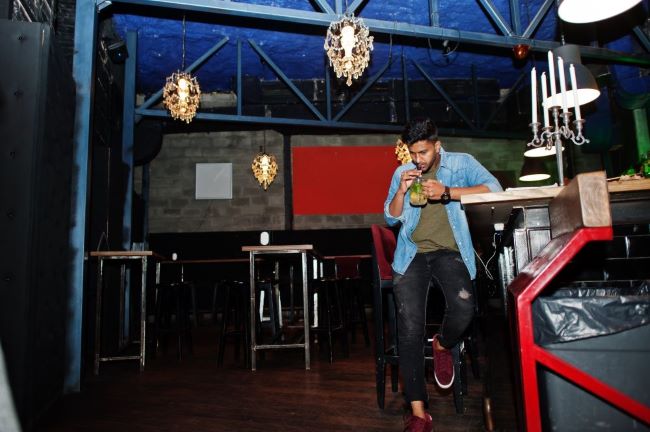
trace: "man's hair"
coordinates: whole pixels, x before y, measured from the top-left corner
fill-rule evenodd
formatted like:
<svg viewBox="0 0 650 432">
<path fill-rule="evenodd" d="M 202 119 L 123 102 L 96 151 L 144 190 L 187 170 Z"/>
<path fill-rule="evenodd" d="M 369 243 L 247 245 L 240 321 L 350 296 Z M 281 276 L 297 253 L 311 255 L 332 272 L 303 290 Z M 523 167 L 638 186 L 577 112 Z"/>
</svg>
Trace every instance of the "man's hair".
<svg viewBox="0 0 650 432">
<path fill-rule="evenodd" d="M 408 123 L 405 127 L 401 135 L 401 140 L 409 146 L 419 141 L 426 140 L 434 142 L 438 141 L 438 129 L 434 122 L 427 118 L 419 118 L 421 119 L 416 119 Z"/>
</svg>

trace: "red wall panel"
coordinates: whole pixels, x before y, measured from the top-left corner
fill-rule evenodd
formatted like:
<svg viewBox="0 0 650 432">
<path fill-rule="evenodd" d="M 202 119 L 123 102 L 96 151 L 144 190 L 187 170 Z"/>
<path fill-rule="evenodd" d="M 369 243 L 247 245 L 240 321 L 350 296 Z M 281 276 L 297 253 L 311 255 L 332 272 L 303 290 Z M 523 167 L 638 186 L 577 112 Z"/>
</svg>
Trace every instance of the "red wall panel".
<svg viewBox="0 0 650 432">
<path fill-rule="evenodd" d="M 330 147 L 297 147 L 292 150 L 293 180 L 293 206 L 295 215 L 350 214 L 362 214 L 383 213 L 383 204 L 386 197 L 392 173 L 399 164 L 397 160 L 392 146 Z"/>
</svg>

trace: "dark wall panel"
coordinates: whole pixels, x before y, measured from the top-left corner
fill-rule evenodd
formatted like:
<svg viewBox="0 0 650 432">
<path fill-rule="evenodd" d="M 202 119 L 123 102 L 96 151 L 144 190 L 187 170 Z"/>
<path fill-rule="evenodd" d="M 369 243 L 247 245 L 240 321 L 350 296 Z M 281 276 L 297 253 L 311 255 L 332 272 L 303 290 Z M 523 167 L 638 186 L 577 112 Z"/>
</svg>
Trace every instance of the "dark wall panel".
<svg viewBox="0 0 650 432">
<path fill-rule="evenodd" d="M 25 429 L 29 429 L 39 414 L 61 394 L 63 388 L 68 267 L 69 263 L 70 190 L 75 92 L 70 68 L 58 49 L 48 25 L 0 20 L 0 108 L 0 135 L 2 139 L 0 160 L 0 233 L 3 242 L 0 251 L 0 337 L 5 353 L 9 378 L 18 412 Z"/>
</svg>

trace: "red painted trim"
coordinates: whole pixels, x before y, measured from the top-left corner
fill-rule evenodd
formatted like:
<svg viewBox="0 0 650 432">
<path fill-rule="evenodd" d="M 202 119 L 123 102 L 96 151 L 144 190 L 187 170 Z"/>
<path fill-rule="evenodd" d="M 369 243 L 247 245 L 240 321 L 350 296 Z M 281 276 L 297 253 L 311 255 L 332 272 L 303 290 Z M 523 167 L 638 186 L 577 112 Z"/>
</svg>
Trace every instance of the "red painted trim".
<svg viewBox="0 0 650 432">
<path fill-rule="evenodd" d="M 538 346 L 533 346 L 534 356 L 538 362 L 553 371 L 620 409 L 632 416 L 650 424 L 650 408 L 642 403 L 634 399 L 596 378 L 579 369 L 572 364 L 560 358 Z"/>
<path fill-rule="evenodd" d="M 522 390 L 526 428 L 530 432 L 541 432 L 541 419 L 537 367 L 537 363 L 542 363 L 551 370 L 583 387 L 635 417 L 647 423 L 650 418 L 650 409 L 571 365 L 553 356 L 534 342 L 532 311 L 532 303 L 565 266 L 588 242 L 613 239 L 613 231 L 610 227 L 583 228 L 553 239 L 522 271 L 513 281 L 508 288 L 514 299 L 515 326 L 514 330 L 519 344 Z"/>
</svg>

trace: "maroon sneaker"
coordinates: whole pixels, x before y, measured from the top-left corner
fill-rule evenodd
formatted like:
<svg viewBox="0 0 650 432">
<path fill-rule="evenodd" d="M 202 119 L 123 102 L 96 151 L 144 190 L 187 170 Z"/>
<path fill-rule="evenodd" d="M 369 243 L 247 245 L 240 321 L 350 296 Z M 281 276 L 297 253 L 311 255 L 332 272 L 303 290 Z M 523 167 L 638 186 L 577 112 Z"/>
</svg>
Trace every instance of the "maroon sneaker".
<svg viewBox="0 0 650 432">
<path fill-rule="evenodd" d="M 439 335 L 434 335 L 432 344 L 434 361 L 434 378 L 439 387 L 443 389 L 449 388 L 452 384 L 454 379 L 454 374 L 453 359 L 451 351 L 447 349 L 440 351 L 436 349 L 436 341 L 439 337 Z"/>
<path fill-rule="evenodd" d="M 433 432 L 432 418 L 429 413 L 425 413 L 426 418 L 421 418 L 413 415 L 409 413 L 404 419 L 404 432 Z"/>
</svg>

